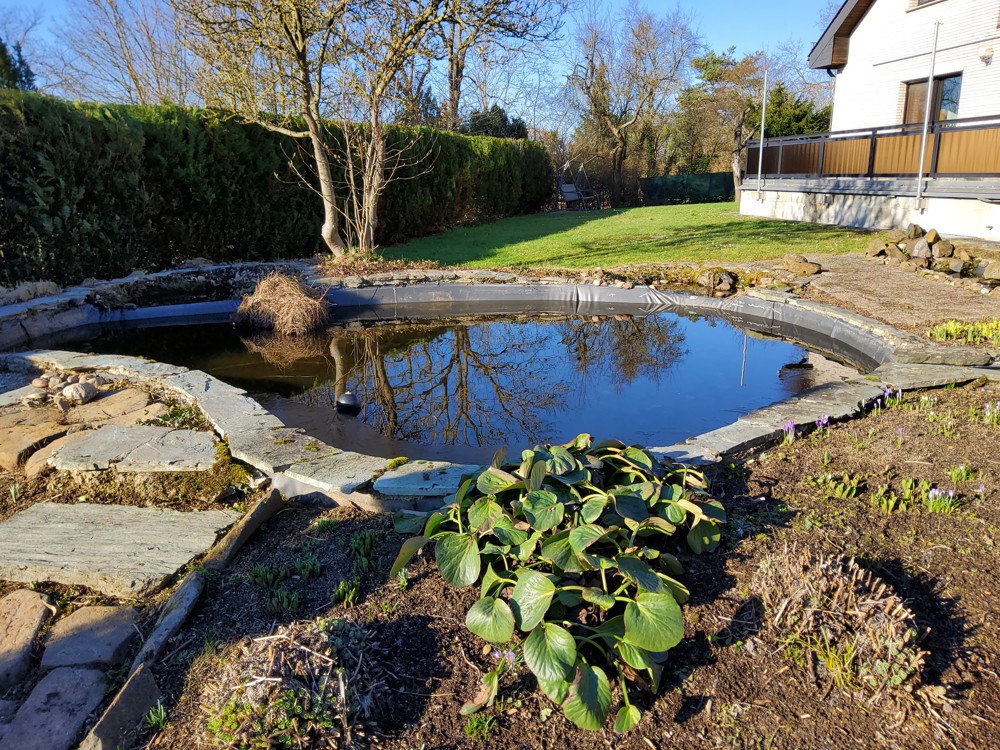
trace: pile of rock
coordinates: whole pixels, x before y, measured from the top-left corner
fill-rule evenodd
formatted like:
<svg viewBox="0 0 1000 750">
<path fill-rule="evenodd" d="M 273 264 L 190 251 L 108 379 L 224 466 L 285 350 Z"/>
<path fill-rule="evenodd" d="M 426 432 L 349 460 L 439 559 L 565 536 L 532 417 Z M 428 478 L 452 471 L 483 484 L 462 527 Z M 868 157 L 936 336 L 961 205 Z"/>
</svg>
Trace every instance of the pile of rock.
<svg viewBox="0 0 1000 750">
<path fill-rule="evenodd" d="M 905 230 L 891 230 L 888 242 L 876 238 L 871 241 L 866 251 L 866 256 L 881 261 L 884 265 L 896 266 L 913 271 L 929 270 L 956 279 L 964 278 L 989 282 L 1000 280 L 1000 262 L 977 259 L 967 249 L 959 247 L 943 237 L 933 228 L 926 231 L 917 224 L 909 224 Z"/>
<path fill-rule="evenodd" d="M 34 394 L 31 400 L 40 401 L 51 400 L 53 404 L 65 411 L 71 406 L 87 403 L 94 399 L 98 394 L 100 388 L 110 383 L 110 380 L 99 374 L 55 374 L 36 377 L 30 382 L 33 387 L 43 389 L 45 393 Z"/>
</svg>

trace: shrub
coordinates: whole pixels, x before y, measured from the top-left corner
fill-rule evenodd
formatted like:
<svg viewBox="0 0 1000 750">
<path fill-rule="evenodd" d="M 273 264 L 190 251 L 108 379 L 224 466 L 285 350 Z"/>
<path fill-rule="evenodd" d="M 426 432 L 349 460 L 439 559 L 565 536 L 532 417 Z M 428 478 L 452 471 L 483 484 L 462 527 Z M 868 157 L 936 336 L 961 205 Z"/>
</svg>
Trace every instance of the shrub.
<svg viewBox="0 0 1000 750">
<path fill-rule="evenodd" d="M 138 268 L 156 270 L 199 255 L 218 261 L 282 259 L 307 256 L 320 249 L 321 206 L 318 197 L 297 180 L 297 172 L 308 174 L 306 145 L 233 119 L 225 113 L 168 106 L 135 106 L 76 103 L 19 91 L 0 91 L 0 283 L 12 286 L 22 281 L 46 279 L 68 285 L 89 277 L 117 277 Z M 414 156 L 387 188 L 381 202 L 376 240 L 383 245 L 438 231 L 459 223 L 541 210 L 551 193 L 551 168 L 544 148 L 535 142 L 462 136 L 426 128 L 394 127 L 389 130 L 390 147 L 406 146 Z M 331 126 L 331 148 L 335 148 L 339 130 Z"/>
<path fill-rule="evenodd" d="M 520 462 L 504 464 L 502 454 L 463 482 L 451 505 L 427 518 L 422 535 L 406 540 L 389 575 L 394 576 L 425 543 L 434 540 L 437 564 L 446 582 L 458 588 L 478 584 L 482 597 L 467 613 L 466 626 L 475 634 L 493 643 L 509 642 L 517 629 L 524 633 L 523 658 L 545 694 L 562 707 L 566 717 L 584 729 L 601 729 L 610 710 L 611 688 L 608 671 L 624 680 L 642 671 L 656 691 L 666 653 L 683 638 L 683 620 L 679 605 L 688 599 L 688 591 L 676 577 L 683 571 L 674 551 L 681 535 L 696 554 L 717 547 L 725 514 L 721 504 L 704 496 L 704 476 L 687 466 L 662 462 L 640 447 L 612 440 L 595 443 L 585 433 L 564 446 L 545 445 L 522 451 Z M 500 673 L 495 670 L 485 676 L 481 693 L 462 710 L 472 714 L 495 700 Z M 627 731 L 639 721 L 639 712 L 623 689 L 624 704 L 615 720 L 615 731 Z"/>
<path fill-rule="evenodd" d="M 271 273 L 259 281 L 253 293 L 245 297 L 238 308 L 234 323 L 254 328 L 272 330 L 280 336 L 302 336 L 325 326 L 328 320 L 328 311 L 324 300 L 296 279 L 280 273 Z"/>
</svg>

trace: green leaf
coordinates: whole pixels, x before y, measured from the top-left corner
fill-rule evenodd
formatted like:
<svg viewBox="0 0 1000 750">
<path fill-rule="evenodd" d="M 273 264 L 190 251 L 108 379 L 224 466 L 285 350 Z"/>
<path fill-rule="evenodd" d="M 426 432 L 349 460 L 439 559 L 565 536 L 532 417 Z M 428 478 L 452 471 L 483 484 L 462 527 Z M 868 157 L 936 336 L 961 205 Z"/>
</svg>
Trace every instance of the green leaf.
<svg viewBox="0 0 1000 750">
<path fill-rule="evenodd" d="M 688 546 L 697 554 L 714 550 L 719 544 L 721 540 L 721 532 L 717 523 L 706 521 L 700 521 L 693 524 L 687 535 Z"/>
<path fill-rule="evenodd" d="M 475 538 L 471 535 L 452 532 L 445 532 L 438 537 L 435 553 L 439 569 L 445 580 L 450 584 L 459 588 L 471 585 L 478 579 L 481 565 L 479 549 Z"/>
<path fill-rule="evenodd" d="M 510 518 L 506 516 L 502 516 L 495 521 L 492 527 L 492 532 L 504 545 L 512 547 L 524 543 L 529 537 L 528 533 L 519 529 L 515 529 L 513 523 Z"/>
<path fill-rule="evenodd" d="M 640 588 L 647 591 L 656 592 L 660 590 L 662 586 L 661 580 L 649 565 L 636 557 L 629 555 L 621 555 L 615 558 L 621 573 Z"/>
<path fill-rule="evenodd" d="M 584 521 L 589 524 L 594 522 L 599 519 L 607 503 L 607 498 L 595 498 L 588 501 L 581 506 L 581 516 Z"/>
<path fill-rule="evenodd" d="M 564 605 L 566 607 L 573 607 L 579 605 L 583 600 L 582 595 L 577 590 L 571 590 L 559 589 L 557 593 L 557 598 L 560 604 Z"/>
<path fill-rule="evenodd" d="M 686 518 L 688 512 L 675 502 L 667 502 L 659 506 L 658 511 L 670 523 L 676 525 L 682 524 Z"/>
<path fill-rule="evenodd" d="M 524 643 L 523 650 L 525 663 L 541 682 L 554 682 L 566 680 L 576 662 L 577 651 L 575 640 L 568 630 L 552 623 L 541 623 L 531 631 Z"/>
<path fill-rule="evenodd" d="M 492 568 L 492 564 L 488 564 L 486 570 L 483 574 L 480 584 L 481 597 L 494 596 L 498 593 L 494 589 L 499 585 L 504 584 L 504 579 L 500 578 Z"/>
<path fill-rule="evenodd" d="M 448 520 L 446 516 L 439 512 L 433 512 L 428 518 L 424 530 L 424 536 L 431 538 L 433 538 L 440 525 Z"/>
<path fill-rule="evenodd" d="M 611 693 L 610 684 L 606 675 L 600 668 L 581 663 L 577 667 L 577 675 L 570 688 L 568 697 L 563 706 L 564 713 L 568 719 L 581 728 L 595 731 L 601 729 L 610 709 Z"/>
<path fill-rule="evenodd" d="M 625 443 L 619 440 L 613 439 L 599 441 L 599 442 L 591 446 L 590 451 L 591 453 L 595 453 L 609 449 L 614 449 L 614 452 L 618 452 L 627 447 Z"/>
<path fill-rule="evenodd" d="M 599 539 L 605 536 L 609 531 L 599 526 L 591 524 L 586 524 L 572 529 L 569 533 L 569 544 L 576 553 L 581 554 L 591 545 Z"/>
<path fill-rule="evenodd" d="M 475 713 L 483 708 L 493 704 L 497 694 L 498 688 L 499 675 L 498 671 L 494 670 L 485 674 L 482 679 L 481 687 L 473 701 L 468 702 L 464 704 L 460 711 L 461 715 L 467 715 Z"/>
<path fill-rule="evenodd" d="M 529 492 L 534 492 L 540 490 L 543 482 L 547 474 L 547 467 L 545 461 L 535 461 L 531 468 L 527 485 Z"/>
<path fill-rule="evenodd" d="M 551 537 L 543 543 L 540 554 L 545 559 L 564 572 L 581 572 L 591 567 L 579 554 L 574 551 L 569 542 L 569 531 L 563 531 Z"/>
<path fill-rule="evenodd" d="M 624 638 L 626 642 L 652 652 L 665 651 L 677 645 L 683 637 L 683 619 L 679 605 L 669 593 L 640 593 L 626 607 L 624 615 L 625 631 Z"/>
<path fill-rule="evenodd" d="M 462 481 L 458 490 L 455 495 L 453 503 L 460 508 L 462 507 L 469 492 L 473 485 L 473 479 L 470 477 Z"/>
<path fill-rule="evenodd" d="M 551 457 L 546 460 L 546 462 L 549 473 L 556 475 L 566 474 L 573 471 L 577 468 L 577 459 L 564 448 L 560 446 L 552 446 L 549 450 Z"/>
<path fill-rule="evenodd" d="M 498 469 L 502 468 L 506 455 L 506 446 L 502 446 L 496 450 L 492 459 L 491 466 Z"/>
<path fill-rule="evenodd" d="M 504 514 L 503 510 L 499 504 L 495 502 L 491 496 L 479 498 L 468 510 L 468 518 L 469 526 L 481 532 L 489 531 L 496 521 L 501 518 Z"/>
<path fill-rule="evenodd" d="M 649 512 L 645 502 L 642 498 L 634 494 L 626 494 L 622 495 L 613 495 L 614 506 L 617 513 L 624 518 L 636 521 L 641 522 L 649 518 Z"/>
<path fill-rule="evenodd" d="M 390 571 L 390 578 L 395 578 L 398 574 L 421 548 L 430 541 L 427 537 L 421 536 L 416 536 L 408 539 L 403 543 Z"/>
<path fill-rule="evenodd" d="M 398 512 L 393 514 L 393 523 L 395 532 L 401 534 L 406 534 L 410 535 L 419 533 L 424 528 L 427 518 L 413 513 L 406 513 Z"/>
<path fill-rule="evenodd" d="M 503 600 L 490 597 L 485 597 L 476 602 L 468 611 L 466 619 L 466 626 L 470 631 L 488 641 L 496 643 L 504 643 L 510 640 L 514 631 L 514 616 L 509 606 Z"/>
<path fill-rule="evenodd" d="M 623 452 L 622 456 L 635 465 L 647 471 L 653 472 L 654 468 L 654 463 L 652 458 L 643 450 L 637 447 L 629 447 Z"/>
<path fill-rule="evenodd" d="M 518 627 L 525 632 L 532 631 L 544 617 L 550 605 L 556 590 L 554 585 L 545 575 L 529 569 L 521 569 L 517 574 L 517 580 L 511 595 L 511 602 Z"/>
<path fill-rule="evenodd" d="M 595 604 L 604 610 L 609 610 L 615 605 L 616 599 L 612 594 L 607 593 L 602 589 L 595 587 L 587 587 L 583 589 L 582 596 L 585 601 Z"/>
<path fill-rule="evenodd" d="M 690 592 L 684 585 L 675 579 L 662 573 L 657 573 L 663 585 L 672 595 L 677 602 L 681 604 L 687 602 L 690 597 Z"/>
<path fill-rule="evenodd" d="M 513 552 L 516 557 L 523 562 L 528 560 L 534 552 L 538 543 L 542 536 L 541 532 L 535 532 L 525 541 L 515 547 Z"/>
<path fill-rule="evenodd" d="M 531 492 L 525 497 L 522 507 L 526 517 L 533 527 L 539 531 L 547 531 L 556 527 L 563 519 L 565 511 L 565 506 L 559 502 L 557 496 L 553 493 L 544 489 Z M 541 462 L 535 465 L 545 467 Z"/>
<path fill-rule="evenodd" d="M 590 477 L 588 471 L 582 467 L 577 468 L 563 474 L 554 474 L 550 475 L 553 480 L 569 485 L 572 485 L 587 481 Z"/>
<path fill-rule="evenodd" d="M 569 450 L 586 451 L 589 447 L 592 440 L 592 435 L 585 433 L 581 433 L 571 441 L 563 445 L 563 447 Z"/>
<path fill-rule="evenodd" d="M 683 574 L 684 569 L 681 563 L 674 555 L 667 553 L 662 553 L 659 558 L 659 564 L 666 572 L 676 576 Z"/>
<path fill-rule="evenodd" d="M 569 691 L 570 685 L 567 681 L 562 679 L 550 681 L 537 678 L 538 686 L 546 696 L 556 703 L 561 705 L 566 699 Z"/>
<path fill-rule="evenodd" d="M 635 727 L 638 723 L 641 717 L 639 709 L 632 705 L 625 705 L 617 713 L 613 729 L 617 733 L 626 733 Z"/>
<path fill-rule="evenodd" d="M 495 495 L 507 490 L 523 485 L 520 479 L 513 475 L 494 466 L 490 466 L 479 475 L 476 481 L 476 487 L 483 495 Z"/>
<path fill-rule="evenodd" d="M 660 533 L 669 536 L 676 532 L 677 527 L 673 524 L 657 516 L 651 516 L 640 523 L 637 528 L 638 535 L 643 536 L 647 536 L 656 533 Z"/>
<path fill-rule="evenodd" d="M 653 668 L 656 664 L 650 653 L 645 650 L 627 643 L 621 640 L 616 640 L 613 645 L 613 649 L 624 662 L 636 670 L 640 670 Z"/>
</svg>

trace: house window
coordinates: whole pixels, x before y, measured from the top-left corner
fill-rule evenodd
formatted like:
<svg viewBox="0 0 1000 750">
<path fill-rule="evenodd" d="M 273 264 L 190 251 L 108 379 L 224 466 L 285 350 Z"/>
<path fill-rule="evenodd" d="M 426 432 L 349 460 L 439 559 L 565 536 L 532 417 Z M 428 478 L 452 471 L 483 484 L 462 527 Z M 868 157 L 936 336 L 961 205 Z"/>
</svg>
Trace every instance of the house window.
<svg viewBox="0 0 1000 750">
<path fill-rule="evenodd" d="M 938 77 L 934 78 L 934 98 L 931 110 L 931 120 L 948 120 L 957 119 L 962 80 L 962 73 Z M 923 122 L 927 99 L 927 80 L 907 82 L 903 124 Z"/>
</svg>

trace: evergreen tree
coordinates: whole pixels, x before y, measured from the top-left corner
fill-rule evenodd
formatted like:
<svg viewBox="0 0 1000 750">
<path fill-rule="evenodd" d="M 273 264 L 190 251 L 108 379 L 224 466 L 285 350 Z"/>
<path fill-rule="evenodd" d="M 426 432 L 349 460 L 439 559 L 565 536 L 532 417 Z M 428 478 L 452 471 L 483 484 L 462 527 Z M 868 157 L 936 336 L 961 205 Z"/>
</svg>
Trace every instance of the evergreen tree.
<svg viewBox="0 0 1000 750">
<path fill-rule="evenodd" d="M 35 82 L 35 76 L 24 57 L 20 45 L 15 43 L 10 49 L 1 37 L 0 40 L 0 88 L 34 91 L 36 89 Z"/>
</svg>

